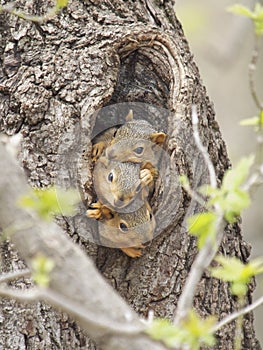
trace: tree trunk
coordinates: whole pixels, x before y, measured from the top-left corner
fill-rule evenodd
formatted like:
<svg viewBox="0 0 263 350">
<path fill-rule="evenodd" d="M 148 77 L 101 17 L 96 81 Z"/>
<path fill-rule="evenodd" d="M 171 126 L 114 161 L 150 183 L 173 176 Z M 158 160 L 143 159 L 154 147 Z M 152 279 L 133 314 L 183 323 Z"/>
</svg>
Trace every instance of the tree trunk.
<svg viewBox="0 0 263 350">
<path fill-rule="evenodd" d="M 58 222 L 76 244 L 80 245 L 93 260 L 105 278 L 140 315 L 147 316 L 150 309 L 157 316 L 172 318 L 176 310 L 176 304 L 197 251 L 195 239 L 186 233 L 185 218 L 201 209 L 180 189 L 177 174 L 187 174 L 194 188 L 208 181 L 206 167 L 194 144 L 191 129 L 191 109 L 193 104 L 197 105 L 200 132 L 203 142 L 207 146 L 218 177 L 218 183 L 229 165 L 226 149 L 215 118 L 213 108 L 207 96 L 180 25 L 175 15 L 172 1 L 153 2 L 149 0 L 127 1 L 120 0 L 83 2 L 72 0 L 66 9 L 55 18 L 43 24 L 33 24 L 9 15 L 1 14 L 1 71 L 0 96 L 1 130 L 10 135 L 20 132 L 23 136 L 20 160 L 31 185 L 41 187 L 54 183 L 67 186 L 78 186 L 83 200 L 78 212 L 73 218 L 62 218 Z M 95 196 L 92 185 L 91 140 L 95 133 L 103 127 L 120 123 L 128 108 L 152 111 L 151 106 L 156 106 L 150 121 L 170 134 L 167 149 L 169 156 L 168 190 L 160 186 L 152 204 L 158 212 L 157 223 L 158 235 L 145 250 L 141 259 L 130 259 L 119 250 L 96 245 L 97 227 L 85 217 L 85 207 Z M 75 322 L 42 303 L 29 307 L 2 298 L 0 312 L 0 349 L 97 349 Z M 237 308 L 236 299 L 230 295 L 228 286 L 205 273 L 196 292 L 194 306 L 202 316 L 214 314 L 222 318 Z M 248 260 L 250 248 L 242 239 L 239 223 L 226 228 L 221 250 L 226 254 L 238 256 L 243 262 Z M 1 268 L 3 272 L 24 267 L 23 263 L 10 244 L 6 241 L 1 248 Z M 243 349 L 259 349 L 253 326 L 253 314 L 245 316 L 243 331 Z M 216 349 L 233 349 L 235 323 L 231 323 L 218 332 Z M 36 0 L 35 2 L 21 1 L 22 8 L 31 13 L 42 14 L 48 9 L 48 5 Z M 246 301 L 251 302 L 254 285 L 250 285 Z M 25 288 L 28 282 L 20 283 L 16 286 Z"/>
</svg>

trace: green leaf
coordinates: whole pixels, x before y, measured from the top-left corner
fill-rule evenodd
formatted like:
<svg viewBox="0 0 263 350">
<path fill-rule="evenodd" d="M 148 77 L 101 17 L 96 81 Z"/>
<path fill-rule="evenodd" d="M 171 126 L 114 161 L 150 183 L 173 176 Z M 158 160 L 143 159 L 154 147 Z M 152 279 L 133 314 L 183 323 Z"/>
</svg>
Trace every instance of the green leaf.
<svg viewBox="0 0 263 350">
<path fill-rule="evenodd" d="M 210 268 L 211 275 L 216 278 L 220 279 L 226 282 L 231 282 L 231 292 L 235 295 L 240 296 L 244 296 L 247 291 L 247 285 L 250 281 L 252 277 L 263 272 L 263 258 L 255 259 L 250 262 L 246 264 L 242 263 L 238 258 L 234 257 L 230 257 L 218 256 L 215 260 L 222 265 L 215 268 Z"/>
<path fill-rule="evenodd" d="M 57 0 L 56 3 L 56 7 L 57 9 L 61 9 L 67 6 L 68 2 L 68 0 Z"/>
<path fill-rule="evenodd" d="M 244 6 L 239 4 L 236 4 L 227 8 L 227 11 L 232 13 L 235 14 L 245 16 L 249 18 L 253 18 L 253 14 L 248 8 Z"/>
<path fill-rule="evenodd" d="M 250 155 L 252 156 L 242 158 L 235 168 L 226 171 L 226 172 L 223 179 L 222 188 L 224 191 L 236 189 L 241 186 L 246 179 L 249 173 L 251 167 L 254 162 L 254 155 Z"/>
<path fill-rule="evenodd" d="M 237 189 L 228 193 L 224 199 L 224 203 L 221 203 L 221 207 L 223 210 L 225 219 L 230 223 L 232 223 L 236 221 L 237 216 L 239 216 L 243 210 L 249 206 L 251 202 L 248 194 L 246 191 L 240 190 Z"/>
<path fill-rule="evenodd" d="M 198 238 L 198 248 L 201 249 L 205 243 L 209 235 L 213 241 L 214 237 L 215 239 L 216 231 L 216 223 L 217 217 L 214 213 L 210 212 L 207 212 L 203 213 L 197 214 L 191 217 L 187 220 L 188 228 L 189 232 L 193 235 L 197 236 Z"/>
<path fill-rule="evenodd" d="M 247 288 L 248 289 L 246 284 L 238 282 L 233 282 L 230 287 L 230 290 L 232 294 L 240 297 L 243 296 L 245 296 L 247 292 Z"/>
<path fill-rule="evenodd" d="M 189 342 L 192 347 L 193 348 L 195 344 L 203 344 L 211 346 L 215 345 L 215 338 L 211 332 L 211 330 L 214 325 L 216 321 L 215 317 L 211 316 L 210 316 L 205 319 L 200 318 L 200 316 L 193 310 L 191 310 L 189 314 L 187 319 L 183 322 L 183 326 L 187 332 L 187 337 Z"/>
<path fill-rule="evenodd" d="M 187 346 L 187 349 L 198 350 L 202 344 L 209 346 L 215 345 L 215 338 L 212 333 L 211 330 L 217 320 L 212 316 L 205 319 L 201 319 L 195 311 L 191 311 L 186 319 L 182 323 L 180 326 L 176 326 L 167 320 L 163 319 L 157 319 L 152 322 L 151 326 L 147 329 L 146 333 L 150 335 L 153 339 L 161 341 L 167 346 L 172 348 L 176 347 Z"/>
<path fill-rule="evenodd" d="M 39 254 L 31 261 L 33 273 L 32 271 L 32 277 L 36 284 L 41 287 L 48 287 L 50 280 L 50 274 L 54 267 L 55 266 L 54 261 L 47 257 L 41 254 Z"/>
<path fill-rule="evenodd" d="M 217 191 L 218 190 L 209 185 L 205 184 L 206 185 L 203 185 L 198 188 L 198 192 L 203 195 L 206 196 L 212 196 L 216 195 Z"/>
<path fill-rule="evenodd" d="M 241 126 L 258 126 L 260 121 L 258 116 L 254 116 L 254 117 L 246 119 L 241 120 L 240 123 Z"/>
<path fill-rule="evenodd" d="M 179 177 L 179 181 L 182 187 L 186 189 L 186 190 L 190 188 L 190 185 L 188 177 L 185 175 L 180 175 Z"/>
<path fill-rule="evenodd" d="M 261 110 L 259 114 L 260 123 L 259 123 L 261 128 L 263 128 L 263 110 Z"/>
<path fill-rule="evenodd" d="M 246 265 L 248 269 L 247 268 L 246 273 L 250 273 L 251 276 L 263 273 L 263 258 L 260 257 L 252 260 Z"/>
<path fill-rule="evenodd" d="M 261 20 L 259 21 L 254 21 L 255 25 L 255 31 L 256 35 L 261 36 L 263 35 L 263 21 Z"/>
<path fill-rule="evenodd" d="M 245 126 L 255 126 L 257 132 L 259 126 L 261 129 L 263 126 L 263 110 L 261 110 L 258 116 L 255 116 L 251 118 L 245 119 L 240 122 L 240 125 Z M 263 27 L 263 22 L 262 25 Z M 262 29 L 263 31 L 263 28 Z"/>
<path fill-rule="evenodd" d="M 254 161 L 254 156 L 250 156 L 242 159 L 235 168 L 227 170 L 225 174 L 223 179 L 221 188 L 213 189 L 208 187 L 208 192 L 210 197 L 206 205 L 210 208 L 217 204 L 222 211 L 226 220 L 230 223 L 235 222 L 237 217 L 240 215 L 242 210 L 246 208 L 250 205 L 250 198 L 248 192 L 242 189 L 243 184 L 249 175 L 250 169 Z"/>
<path fill-rule="evenodd" d="M 259 36 L 263 35 L 263 6 L 259 3 L 255 3 L 255 7 L 253 12 L 246 7 L 242 5 L 238 4 L 232 6 L 228 8 L 228 11 L 239 15 L 245 16 L 249 18 L 253 21 L 254 25 L 255 34 Z"/>
<path fill-rule="evenodd" d="M 254 14 L 254 18 L 259 21 L 262 20 L 263 20 L 263 7 L 258 1 L 255 5 Z"/>
<path fill-rule="evenodd" d="M 33 189 L 27 194 L 19 198 L 18 203 L 19 206 L 31 209 L 35 211 L 41 218 L 48 221 L 52 220 L 53 216 L 61 214 L 66 215 L 70 215 L 74 213 L 75 206 L 79 200 L 78 193 L 74 190 L 64 190 L 54 187 L 50 187 L 46 189 Z"/>
<path fill-rule="evenodd" d="M 176 345 L 180 345 L 180 338 L 182 341 L 182 333 L 180 336 L 180 330 L 169 321 L 170 320 L 164 319 L 155 319 L 147 330 L 146 333 L 150 335 L 154 340 L 160 340 L 164 342 L 168 347 L 172 347 Z"/>
<path fill-rule="evenodd" d="M 223 266 L 216 267 L 211 269 L 211 275 L 216 278 L 220 279 L 227 282 L 232 282 L 238 280 L 243 267 L 244 266 L 240 260 L 235 257 L 231 257 L 217 256 L 216 261 L 222 265 Z"/>
</svg>

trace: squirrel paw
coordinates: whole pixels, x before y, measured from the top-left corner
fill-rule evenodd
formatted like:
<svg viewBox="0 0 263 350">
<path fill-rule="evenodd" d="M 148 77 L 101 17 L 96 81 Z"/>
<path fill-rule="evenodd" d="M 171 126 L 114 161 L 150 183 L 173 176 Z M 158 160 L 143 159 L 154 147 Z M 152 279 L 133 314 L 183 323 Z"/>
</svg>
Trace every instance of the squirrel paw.
<svg viewBox="0 0 263 350">
<path fill-rule="evenodd" d="M 86 211 L 86 215 L 90 218 L 93 218 L 97 220 L 99 220 L 100 219 L 102 215 L 100 210 L 98 209 L 89 209 Z"/>
<path fill-rule="evenodd" d="M 154 181 L 155 179 L 156 181 L 156 177 L 157 178 L 159 173 L 157 168 L 152 165 L 152 163 L 148 162 L 147 162 L 143 164 L 141 168 L 142 170 L 140 171 L 144 170 L 148 170 L 150 173 Z"/>
<path fill-rule="evenodd" d="M 121 248 L 121 249 L 125 254 L 132 258 L 137 258 L 142 256 L 142 251 L 138 248 L 145 248 L 143 247 L 145 246 L 141 245 L 137 247 Z"/>
<path fill-rule="evenodd" d="M 105 143 L 103 142 L 99 142 L 95 144 L 94 144 L 92 148 L 92 161 L 95 162 L 97 161 L 100 156 L 103 152 L 105 147 Z"/>
<path fill-rule="evenodd" d="M 150 170 L 148 169 L 142 169 L 140 172 L 140 177 L 142 185 L 145 186 L 149 185 L 153 180 L 153 177 Z"/>
<path fill-rule="evenodd" d="M 90 209 L 88 209 L 86 213 L 88 217 L 93 218 L 97 220 L 102 219 L 111 219 L 113 216 L 111 210 L 100 202 L 98 201 L 99 202 L 92 203 L 90 207 Z"/>
</svg>

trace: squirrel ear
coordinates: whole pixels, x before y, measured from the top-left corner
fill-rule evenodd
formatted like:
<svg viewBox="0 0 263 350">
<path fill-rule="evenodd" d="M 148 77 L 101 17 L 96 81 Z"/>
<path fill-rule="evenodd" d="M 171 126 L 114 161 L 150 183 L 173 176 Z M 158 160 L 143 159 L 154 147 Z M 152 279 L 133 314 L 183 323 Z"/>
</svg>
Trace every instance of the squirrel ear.
<svg viewBox="0 0 263 350">
<path fill-rule="evenodd" d="M 167 137 L 167 134 L 166 134 L 162 132 L 157 132 L 159 133 L 152 133 L 150 136 L 151 141 L 157 144 L 163 144 L 165 141 Z"/>
<path fill-rule="evenodd" d="M 125 117 L 126 121 L 130 121 L 133 120 L 133 111 L 131 110 L 129 110 L 129 112 L 126 117 L 126 119 Z"/>
</svg>

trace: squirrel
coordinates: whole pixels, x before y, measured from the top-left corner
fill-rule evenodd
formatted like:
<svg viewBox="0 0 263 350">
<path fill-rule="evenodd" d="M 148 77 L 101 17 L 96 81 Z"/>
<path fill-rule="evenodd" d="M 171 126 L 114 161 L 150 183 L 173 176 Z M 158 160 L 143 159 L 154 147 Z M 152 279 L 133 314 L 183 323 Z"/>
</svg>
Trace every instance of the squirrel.
<svg viewBox="0 0 263 350">
<path fill-rule="evenodd" d="M 108 129 L 94 138 L 92 152 L 92 159 L 95 163 L 93 174 L 93 180 L 95 189 L 98 199 L 87 212 L 87 217 L 98 219 L 99 236 L 102 244 L 121 249 L 128 256 L 135 258 L 142 255 L 141 251 L 144 247 L 143 243 L 147 241 L 152 240 L 155 227 L 155 219 L 148 201 L 149 193 L 153 193 L 155 180 L 158 176 L 158 171 L 156 167 L 160 154 L 161 145 L 165 142 L 167 135 L 162 132 L 158 132 L 152 127 L 150 123 L 144 120 L 134 120 L 132 109 L 126 117 L 126 124 L 114 126 Z"/>
<path fill-rule="evenodd" d="M 153 235 L 156 223 L 150 206 L 147 201 L 136 211 L 128 213 L 119 213 L 110 209 L 99 201 L 92 204 L 91 209 L 87 210 L 87 216 L 99 220 L 98 222 L 101 244 L 111 247 L 119 247 L 124 253 L 130 257 L 135 258 L 142 256 L 141 249 L 145 248 L 144 243 L 153 239 Z"/>
<path fill-rule="evenodd" d="M 143 201 L 148 195 L 149 191 L 153 191 L 153 183 L 158 173 L 157 170 L 148 163 L 141 168 L 139 164 L 128 162 L 123 163 L 109 160 L 104 156 L 101 156 L 98 161 L 97 161 L 93 171 L 93 181 L 96 193 L 99 200 L 108 206 L 113 209 L 118 209 L 126 207 L 139 198 Z"/>
<path fill-rule="evenodd" d="M 98 135 L 93 141 L 92 156 L 94 161 L 96 161 L 104 151 L 107 158 L 117 160 L 123 162 L 131 162 L 138 163 L 149 162 L 156 166 L 157 160 L 156 156 L 157 152 L 157 148 L 163 145 L 167 137 L 166 133 L 156 131 L 148 121 L 144 120 L 137 120 L 133 119 L 133 112 L 131 109 L 126 117 L 126 123 L 120 126 L 111 127 L 102 134 Z"/>
<path fill-rule="evenodd" d="M 121 162 L 133 162 L 142 164 L 149 161 L 154 167 L 157 164 L 160 147 L 165 142 L 167 135 L 162 132 L 157 132 L 147 120 L 137 120 L 133 119 L 133 113 L 131 109 L 126 118 L 126 123 L 115 130 L 114 136 L 106 150 L 106 157 L 110 159 L 117 160 Z"/>
</svg>

